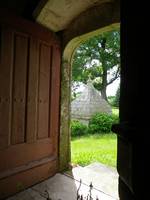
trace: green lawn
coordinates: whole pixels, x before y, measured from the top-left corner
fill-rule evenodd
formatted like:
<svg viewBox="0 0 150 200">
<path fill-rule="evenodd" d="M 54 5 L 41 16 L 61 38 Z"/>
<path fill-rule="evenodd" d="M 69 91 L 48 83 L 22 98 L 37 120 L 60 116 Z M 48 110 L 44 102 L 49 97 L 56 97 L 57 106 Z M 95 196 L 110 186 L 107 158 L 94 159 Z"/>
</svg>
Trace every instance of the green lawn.
<svg viewBox="0 0 150 200">
<path fill-rule="evenodd" d="M 109 133 L 111 134 L 92 135 L 84 136 L 76 138 L 72 138 L 71 145 L 71 147 L 72 163 L 82 165 L 80 166 L 85 166 L 93 162 L 98 162 L 98 161 L 109 166 L 116 167 L 117 146 L 117 138 L 115 134 Z"/>
<path fill-rule="evenodd" d="M 115 107 L 112 108 L 112 113 L 116 115 L 119 115 L 119 109 Z"/>
</svg>

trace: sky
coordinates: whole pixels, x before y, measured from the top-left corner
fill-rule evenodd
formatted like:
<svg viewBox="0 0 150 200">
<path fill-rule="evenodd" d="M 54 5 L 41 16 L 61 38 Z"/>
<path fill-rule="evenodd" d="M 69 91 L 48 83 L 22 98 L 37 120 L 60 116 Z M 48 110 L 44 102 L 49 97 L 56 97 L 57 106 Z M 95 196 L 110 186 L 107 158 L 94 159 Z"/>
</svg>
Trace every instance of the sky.
<svg viewBox="0 0 150 200">
<path fill-rule="evenodd" d="M 107 96 L 115 96 L 117 90 L 120 83 L 120 78 L 118 78 L 118 79 L 113 82 L 113 83 L 108 86 L 107 85 L 107 89 L 106 92 Z"/>
<path fill-rule="evenodd" d="M 120 83 L 120 78 L 119 78 L 117 79 L 113 82 L 113 83 L 108 86 L 107 87 L 106 92 L 107 96 L 115 96 L 117 90 Z M 84 90 L 84 86 L 81 82 L 81 85 L 77 90 L 76 92 L 82 92 Z"/>
</svg>

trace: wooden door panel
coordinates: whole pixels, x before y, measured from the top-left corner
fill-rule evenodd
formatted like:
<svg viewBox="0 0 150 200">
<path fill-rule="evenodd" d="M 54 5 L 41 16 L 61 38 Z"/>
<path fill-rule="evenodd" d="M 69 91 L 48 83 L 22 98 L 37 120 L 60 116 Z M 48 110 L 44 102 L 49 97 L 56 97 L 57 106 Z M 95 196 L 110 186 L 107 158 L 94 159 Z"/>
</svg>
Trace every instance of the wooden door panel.
<svg viewBox="0 0 150 200">
<path fill-rule="evenodd" d="M 27 67 L 28 57 L 28 37 L 20 34 L 14 33 L 13 44 L 13 59 L 14 57 L 13 64 L 13 70 L 12 74 L 13 78 L 11 85 L 13 91 L 12 98 L 12 121 L 11 140 L 11 144 L 13 145 L 17 144 L 24 143 L 26 139 L 25 130 L 25 120 L 26 114 L 25 116 L 26 108 L 26 104 L 27 76 L 27 71 L 28 65 Z"/>
<path fill-rule="evenodd" d="M 39 115 L 38 121 L 40 121 L 40 123 L 38 123 L 38 139 L 46 138 L 49 137 L 50 132 L 49 128 L 50 117 L 49 119 L 50 113 L 50 86 L 51 86 L 50 82 L 51 68 L 48 66 L 51 66 L 51 46 L 47 46 L 43 44 L 40 44 L 40 57 L 39 78 L 39 109 L 38 107 L 39 112 L 38 117 Z"/>
<path fill-rule="evenodd" d="M 51 107 L 50 118 L 50 131 L 51 129 L 50 135 L 52 139 L 53 137 L 54 143 L 57 143 L 58 139 L 56 138 L 58 137 L 57 134 L 59 131 L 59 126 L 56 125 L 59 124 L 59 117 L 56 116 L 58 116 L 60 111 L 59 100 L 58 96 L 60 96 L 60 68 L 55 67 L 60 63 L 60 56 L 57 55 L 60 55 L 60 48 L 57 46 L 56 45 L 53 49 L 53 51 L 52 58 L 53 56 L 52 65 L 52 70 L 53 72 L 51 78 L 51 90 L 53 91 L 53 95 L 51 97 L 51 105 L 54 105 Z M 57 155 L 58 153 L 58 149 L 56 144 L 55 146 L 53 146 L 54 155 Z"/>
<path fill-rule="evenodd" d="M 11 98 L 12 92 L 11 88 L 12 72 L 12 37 L 13 37 L 11 32 L 6 28 L 3 30 L 3 34 L 1 33 L 1 40 L 0 54 L 1 52 L 0 59 L 0 150 L 7 148 L 10 142 L 10 134 L 11 130 L 10 127 L 11 121 L 10 117 L 11 113 Z"/>
<path fill-rule="evenodd" d="M 33 24 L 33 30 L 29 30 L 22 28 L 22 24 L 9 25 L 10 20 L 1 22 L 1 27 L 0 60 L 0 132 L 0 156 L 1 160 L 0 165 L 0 198 L 11 194 L 18 191 L 17 187 L 13 187 L 13 193 L 12 189 L 1 190 L 1 188 L 5 188 L 6 181 L 17 186 L 18 181 L 21 181 L 25 188 L 53 174 L 57 171 L 58 151 L 59 119 L 59 108 L 60 86 L 60 45 L 58 39 L 50 32 L 38 25 L 40 34 L 34 32 L 38 29 L 37 25 Z M 33 172 L 34 176 L 26 177 L 22 174 L 32 174 L 28 171 L 37 171 L 40 167 L 43 171 L 41 172 L 43 175 L 35 177 L 35 173 Z M 27 27 L 29 22 L 24 21 L 23 24 Z M 7 187 L 11 187 L 9 184 Z"/>
<path fill-rule="evenodd" d="M 27 123 L 26 136 L 28 143 L 33 143 L 36 141 L 38 128 L 37 126 L 38 122 L 38 94 L 39 76 L 39 43 L 37 40 L 37 39 L 32 38 L 30 41 L 30 45 L 29 49 L 30 51 L 29 55 L 30 55 L 29 63 L 28 78 L 28 85 L 31 87 L 28 87 L 27 106 Z"/>
<path fill-rule="evenodd" d="M 49 139 L 44 139 L 44 140 L 33 143 L 28 144 L 26 143 L 10 146 L 10 147 L 0 152 L 0 156 L 2 161 L 0 166 L 0 170 L 3 173 L 4 170 L 9 170 L 10 168 L 14 168 L 19 166 L 21 165 L 25 165 L 26 163 L 47 157 L 53 156 L 53 153 L 52 142 L 49 141 Z"/>
<path fill-rule="evenodd" d="M 22 168 L 21 167 L 21 172 L 20 174 L 18 168 L 16 174 L 14 170 L 14 174 L 13 177 L 10 173 L 11 177 L 7 176 L 8 174 L 9 176 L 8 172 L 5 178 L 3 179 L 1 179 L 0 188 L 1 189 L 0 192 L 1 192 L 0 199 L 2 199 L 7 196 L 23 189 L 24 189 L 29 186 L 35 184 L 39 181 L 41 181 L 52 175 L 57 172 L 56 171 L 57 165 L 57 161 L 55 160 L 51 160 L 49 161 L 50 162 L 46 161 L 41 164 L 40 162 L 35 168 L 33 165 L 30 165 L 29 168 L 26 167 L 25 170 Z M 26 169 L 30 169 L 28 170 Z"/>
</svg>

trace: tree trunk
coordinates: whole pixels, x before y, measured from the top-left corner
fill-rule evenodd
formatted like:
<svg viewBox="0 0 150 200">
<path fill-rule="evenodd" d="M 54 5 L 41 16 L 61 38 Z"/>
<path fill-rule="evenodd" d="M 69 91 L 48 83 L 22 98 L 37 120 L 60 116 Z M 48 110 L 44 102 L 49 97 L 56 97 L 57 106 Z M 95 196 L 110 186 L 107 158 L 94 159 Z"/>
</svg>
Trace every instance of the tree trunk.
<svg viewBox="0 0 150 200">
<path fill-rule="evenodd" d="M 102 98 L 106 100 L 107 101 L 108 101 L 106 93 L 106 87 L 103 87 L 101 91 L 101 94 Z"/>
<path fill-rule="evenodd" d="M 103 75 L 102 81 L 103 80 L 102 82 L 101 93 L 102 98 L 106 100 L 107 101 L 108 101 L 106 93 L 107 83 L 107 70 L 104 70 Z"/>
<path fill-rule="evenodd" d="M 105 63 L 106 62 L 104 54 L 105 54 L 105 46 L 103 46 L 102 54 L 101 59 L 102 66 L 103 70 L 102 79 L 101 94 L 102 98 L 106 100 L 106 102 L 107 100 L 108 102 L 106 93 L 107 83 L 107 70 L 105 66 L 106 66 Z"/>
</svg>

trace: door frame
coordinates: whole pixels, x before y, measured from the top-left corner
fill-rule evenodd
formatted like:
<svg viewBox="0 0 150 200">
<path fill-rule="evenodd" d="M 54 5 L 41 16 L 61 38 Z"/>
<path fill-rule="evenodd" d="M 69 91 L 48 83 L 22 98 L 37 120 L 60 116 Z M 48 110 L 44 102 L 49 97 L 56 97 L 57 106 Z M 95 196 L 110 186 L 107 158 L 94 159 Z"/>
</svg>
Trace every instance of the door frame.
<svg viewBox="0 0 150 200">
<path fill-rule="evenodd" d="M 68 42 L 64 49 L 63 54 L 61 70 L 61 103 L 60 124 L 60 131 L 59 152 L 59 170 L 62 171 L 70 167 L 71 161 L 71 147 L 70 143 L 71 139 L 70 128 L 70 123 L 71 115 L 70 117 L 71 103 L 71 87 L 72 63 L 72 59 L 74 55 L 75 51 L 75 50 L 82 42 L 95 35 L 105 32 L 113 30 L 116 28 L 119 28 L 120 24 L 118 23 L 114 23 L 105 27 L 95 30 L 77 37 Z"/>
</svg>

